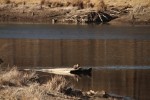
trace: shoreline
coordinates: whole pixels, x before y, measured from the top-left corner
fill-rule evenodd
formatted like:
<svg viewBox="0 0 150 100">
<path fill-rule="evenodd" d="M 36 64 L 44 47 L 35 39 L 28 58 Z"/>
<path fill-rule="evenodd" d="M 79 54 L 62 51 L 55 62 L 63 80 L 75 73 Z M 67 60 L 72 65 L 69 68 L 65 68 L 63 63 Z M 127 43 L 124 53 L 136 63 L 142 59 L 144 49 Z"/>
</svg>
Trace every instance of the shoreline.
<svg viewBox="0 0 150 100">
<path fill-rule="evenodd" d="M 114 6 L 109 5 L 105 11 L 96 12 L 98 11 L 94 8 L 87 8 L 79 9 L 79 8 L 75 6 L 76 7 L 71 6 L 67 7 L 57 7 L 51 8 L 45 5 L 41 7 L 42 6 L 37 4 L 31 5 L 24 5 L 20 4 L 16 6 L 13 6 L 13 4 L 4 4 L 6 5 L 0 4 L 0 24 L 7 23 L 13 23 L 18 24 L 16 23 L 27 24 L 71 24 L 79 25 L 97 24 L 106 24 L 104 23 L 111 25 L 150 25 L 150 15 L 145 16 L 138 14 L 131 14 L 133 9 L 133 8 L 126 6 L 120 6 L 122 7 Z M 91 17 L 89 19 L 89 16 L 93 16 Z M 143 13 L 146 14 L 147 12 Z"/>
<path fill-rule="evenodd" d="M 76 89 L 72 84 L 72 82 L 76 82 L 77 81 L 77 77 L 68 77 L 59 75 L 51 74 L 43 72 L 30 70 L 18 70 L 17 67 L 14 67 L 9 69 L 3 70 L 0 69 L 0 98 L 5 99 L 9 99 L 14 100 L 18 99 L 25 100 L 29 99 L 30 100 L 34 99 L 39 100 L 45 100 L 54 99 L 58 100 L 62 99 L 67 100 L 115 100 L 125 100 L 123 99 L 133 100 L 131 97 L 119 95 L 107 92 L 103 90 L 99 91 L 94 91 L 89 89 L 88 91 L 84 91 L 80 89 Z"/>
</svg>

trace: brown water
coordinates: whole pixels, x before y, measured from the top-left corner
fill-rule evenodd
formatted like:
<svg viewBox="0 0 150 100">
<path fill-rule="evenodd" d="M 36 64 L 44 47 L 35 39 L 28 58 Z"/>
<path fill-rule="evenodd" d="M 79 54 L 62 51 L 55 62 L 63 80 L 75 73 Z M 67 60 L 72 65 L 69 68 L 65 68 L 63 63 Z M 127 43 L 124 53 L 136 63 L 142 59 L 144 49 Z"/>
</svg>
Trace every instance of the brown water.
<svg viewBox="0 0 150 100">
<path fill-rule="evenodd" d="M 6 66 L 9 64 L 10 66 L 15 65 L 19 67 L 68 67 L 78 63 L 79 64 L 83 66 L 94 67 L 101 66 L 149 66 L 150 64 L 150 40 L 104 40 L 94 39 L 88 40 L 90 39 L 80 40 L 54 40 L 26 39 L 0 39 L 0 54 L 1 58 L 5 61 L 4 65 Z"/>
<path fill-rule="evenodd" d="M 149 26 L 124 27 L 98 26 L 77 26 L 49 25 L 51 26 L 45 25 L 0 25 L 0 58 L 4 60 L 4 62 L 1 67 L 11 66 L 15 65 L 22 69 L 25 68 L 36 68 L 65 67 L 69 67 L 77 63 L 85 67 L 93 67 L 93 74 L 91 78 L 85 77 L 80 78 L 78 83 L 76 83 L 76 87 L 85 90 L 91 90 L 99 91 L 103 90 L 117 94 L 131 97 L 137 100 L 150 100 L 149 92 L 150 90 L 150 30 Z"/>
<path fill-rule="evenodd" d="M 124 70 L 120 69 L 120 70 L 115 69 L 111 70 L 106 69 L 104 70 L 94 70 L 92 78 L 86 77 L 80 78 L 79 80 L 79 84 L 78 82 L 77 87 L 83 90 L 89 90 L 91 89 L 97 91 L 104 90 L 110 93 L 115 94 L 121 95 L 124 96 L 128 96 L 135 99 L 136 100 L 150 100 L 149 92 L 150 90 L 150 70 L 140 70 L 142 69 L 134 70 L 135 69 L 129 70 L 128 69 Z"/>
</svg>

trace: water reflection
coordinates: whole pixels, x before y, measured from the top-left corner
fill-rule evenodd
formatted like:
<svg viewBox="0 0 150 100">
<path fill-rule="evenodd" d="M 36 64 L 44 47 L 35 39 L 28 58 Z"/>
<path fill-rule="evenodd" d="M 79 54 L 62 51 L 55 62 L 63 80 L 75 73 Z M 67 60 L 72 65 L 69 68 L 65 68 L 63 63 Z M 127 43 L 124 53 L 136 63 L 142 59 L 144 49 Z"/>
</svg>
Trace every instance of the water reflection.
<svg viewBox="0 0 150 100">
<path fill-rule="evenodd" d="M 15 65 L 22 67 L 55 67 L 70 66 L 78 63 L 83 66 L 113 66 L 111 65 L 118 66 L 145 66 L 149 66 L 150 64 L 150 40 L 101 40 L 97 39 L 73 40 L 49 40 L 43 39 L 45 40 L 39 39 L 0 39 L 0 58 L 4 59 L 4 64 L 6 67 L 9 63 L 10 66 Z"/>
<path fill-rule="evenodd" d="M 69 40 L 63 40 L 59 39 L 55 40 L 39 39 L 0 39 L 0 58 L 2 58 L 4 62 L 2 66 L 8 66 L 16 65 L 21 68 L 28 67 L 64 67 L 68 67 L 78 63 L 83 66 L 91 66 L 98 70 L 93 70 L 93 74 L 92 78 L 86 77 L 79 79 L 79 83 L 76 84 L 77 87 L 84 90 L 88 90 L 92 89 L 96 91 L 105 90 L 109 92 L 115 93 L 117 94 L 130 96 L 138 100 L 149 100 L 150 98 L 148 94 L 150 90 L 150 74 L 149 76 L 150 71 L 149 69 L 145 70 L 146 69 L 138 69 L 134 70 L 134 67 L 128 67 L 131 66 L 140 66 L 140 68 L 149 68 L 145 66 L 150 66 L 150 40 L 101 40 L 97 39 Z M 115 66 L 125 66 L 133 69 L 123 69 L 123 67 L 120 67 L 120 70 L 115 70 L 118 68 Z M 102 66 L 101 70 L 95 66 Z M 110 68 L 104 69 L 107 66 L 111 66 Z M 111 69 L 113 65 L 115 69 Z"/>
<path fill-rule="evenodd" d="M 77 87 L 83 90 L 87 90 L 91 89 L 97 91 L 103 90 L 108 91 L 108 92 L 117 94 L 125 96 L 129 96 L 135 99 L 136 100 L 150 100 L 149 92 L 150 90 L 150 74 L 149 76 L 150 70 L 126 70 L 111 70 L 105 69 L 107 70 L 95 70 L 93 73 L 93 74 L 92 78 L 84 77 L 79 79 L 79 84 L 78 82 Z"/>
</svg>

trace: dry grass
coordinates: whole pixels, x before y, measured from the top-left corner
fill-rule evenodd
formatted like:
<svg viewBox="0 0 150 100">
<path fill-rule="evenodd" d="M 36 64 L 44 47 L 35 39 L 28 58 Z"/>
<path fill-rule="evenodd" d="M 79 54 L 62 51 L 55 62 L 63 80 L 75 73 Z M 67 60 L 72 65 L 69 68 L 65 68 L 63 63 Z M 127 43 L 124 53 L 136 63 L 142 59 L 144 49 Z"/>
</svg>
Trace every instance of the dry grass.
<svg viewBox="0 0 150 100">
<path fill-rule="evenodd" d="M 69 86 L 69 85 L 65 78 L 61 76 L 55 76 L 50 79 L 47 83 L 43 84 L 38 83 L 34 81 L 33 80 L 32 82 L 33 78 L 37 78 L 37 76 L 35 72 L 26 72 L 18 71 L 16 67 L 13 68 L 7 71 L 0 72 L 0 100 L 47 100 L 48 98 L 52 98 L 52 96 L 56 96 L 55 98 L 58 96 L 57 93 L 61 93 L 62 89 L 64 89 Z M 51 94 L 53 95 L 49 95 L 50 94 Z"/>
<path fill-rule="evenodd" d="M 54 77 L 50 80 L 44 85 L 48 90 L 49 91 L 53 91 L 60 92 L 65 88 L 69 86 L 69 84 L 65 79 L 64 77 L 60 76 L 56 76 Z"/>
<path fill-rule="evenodd" d="M 0 0 L 0 4 L 6 4 L 10 3 L 10 0 Z"/>
<path fill-rule="evenodd" d="M 88 5 L 92 5 L 98 9 L 103 9 L 104 7 L 104 1 L 102 0 L 0 0 L 0 4 L 1 3 L 5 4 L 6 2 L 9 3 L 16 3 L 16 4 L 20 3 L 24 3 L 25 1 L 25 4 L 51 4 L 49 5 L 53 7 L 68 6 L 76 6 L 80 8 L 80 9 L 89 7 L 93 7 Z"/>
<path fill-rule="evenodd" d="M 34 79 L 38 76 L 35 74 L 35 72 L 24 73 L 17 70 L 17 67 L 13 67 L 13 68 L 9 70 L 4 72 L 1 74 L 0 75 L 0 85 L 4 85 L 15 86 L 19 86 L 26 85 L 30 84 L 31 81 L 29 80 Z"/>
<path fill-rule="evenodd" d="M 106 10 L 106 6 L 103 0 L 92 0 L 92 4 L 93 4 L 97 11 L 105 11 Z"/>
<path fill-rule="evenodd" d="M 45 93 L 44 92 L 43 88 L 42 88 L 37 84 L 33 84 L 27 87 L 8 87 L 4 89 L 1 89 L 0 92 L 0 99 L 9 100 L 44 100 Z"/>
<path fill-rule="evenodd" d="M 51 3 L 51 4 L 56 3 L 60 4 L 64 6 L 75 5 L 81 5 L 79 4 L 83 3 L 83 5 L 88 5 L 90 3 L 97 7 L 98 5 L 98 7 L 102 6 L 102 8 L 105 1 L 106 5 L 118 5 L 116 6 L 125 5 L 130 5 L 134 6 L 139 5 L 148 5 L 146 4 L 150 5 L 150 0 L 0 0 L 0 3 L 11 3 L 9 2 L 13 3 L 11 2 L 15 3 L 19 3 L 26 2 L 26 4 L 41 4 L 42 2 Z"/>
<path fill-rule="evenodd" d="M 150 0 L 105 0 L 105 2 L 106 4 L 119 6 L 122 5 L 120 6 L 125 5 L 129 5 L 133 6 L 140 5 L 145 5 L 150 4 Z"/>
</svg>

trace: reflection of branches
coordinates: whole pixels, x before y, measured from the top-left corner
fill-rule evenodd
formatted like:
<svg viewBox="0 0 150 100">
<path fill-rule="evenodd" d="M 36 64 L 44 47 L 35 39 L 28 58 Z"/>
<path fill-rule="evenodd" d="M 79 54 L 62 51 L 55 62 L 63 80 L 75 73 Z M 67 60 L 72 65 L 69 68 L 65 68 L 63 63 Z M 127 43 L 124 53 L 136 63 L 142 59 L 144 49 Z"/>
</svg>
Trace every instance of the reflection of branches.
<svg viewBox="0 0 150 100">
<path fill-rule="evenodd" d="M 0 46 L 0 52 L 6 48 L 7 47 L 13 44 L 11 43 L 7 44 L 9 43 L 5 44 L 2 44 L 2 46 Z"/>
<path fill-rule="evenodd" d="M 3 62 L 3 61 L 0 57 L 0 64 L 4 63 Z"/>
</svg>

